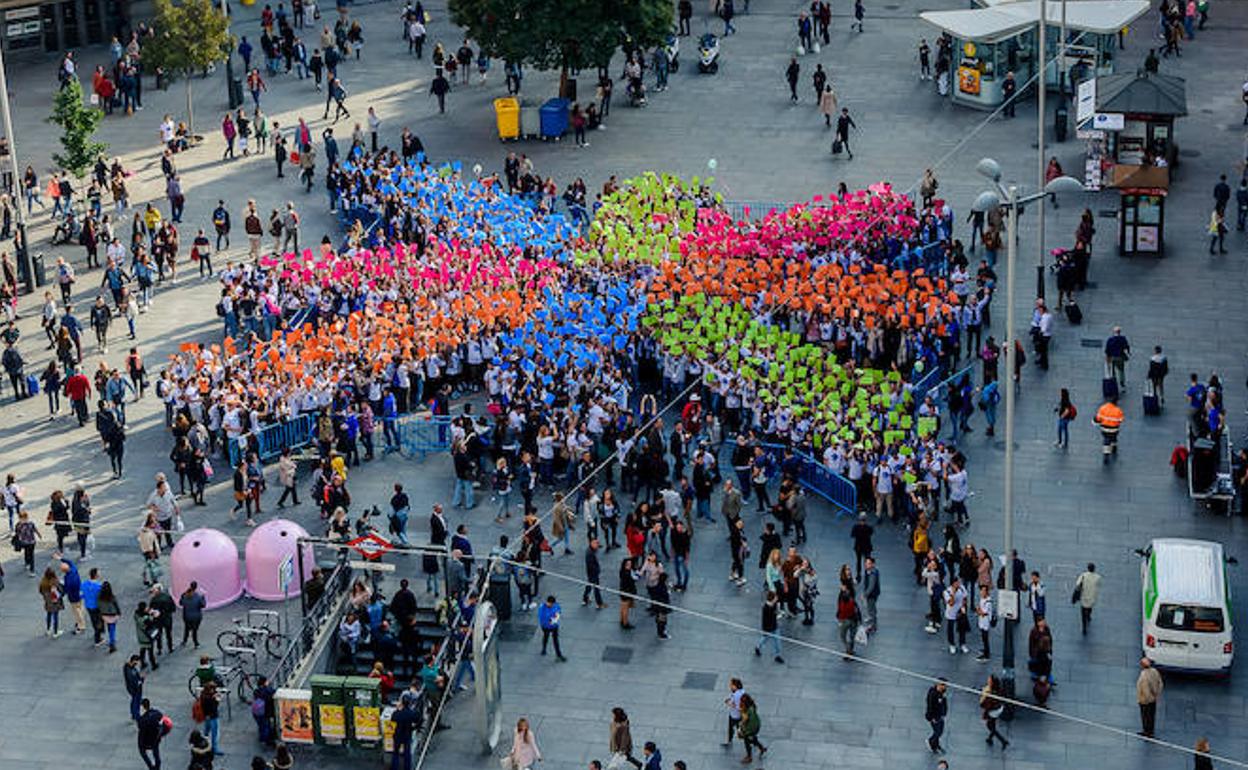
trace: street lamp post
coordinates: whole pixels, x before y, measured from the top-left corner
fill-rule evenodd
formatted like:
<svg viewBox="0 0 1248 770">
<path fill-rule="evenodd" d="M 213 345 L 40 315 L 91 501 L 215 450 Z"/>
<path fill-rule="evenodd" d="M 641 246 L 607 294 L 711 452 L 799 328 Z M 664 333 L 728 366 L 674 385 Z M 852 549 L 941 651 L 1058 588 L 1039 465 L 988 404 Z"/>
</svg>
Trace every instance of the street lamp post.
<svg viewBox="0 0 1248 770">
<path fill-rule="evenodd" d="M 0 50 L 0 104 L 3 114 L 3 126 L 8 145 L 8 153 L 12 178 L 13 197 L 17 219 L 17 237 L 15 241 L 15 256 L 24 274 L 27 293 L 33 293 L 35 289 L 35 277 L 33 261 L 27 242 L 26 219 L 19 190 L 21 179 L 19 175 L 15 139 L 12 125 L 10 103 L 3 52 Z"/>
<path fill-rule="evenodd" d="M 983 158 L 977 166 L 977 171 L 992 181 L 996 191 L 982 192 L 971 208 L 982 213 L 999 208 L 1004 204 L 1007 208 L 1006 309 L 1005 360 L 1004 377 L 1013 377 L 1015 362 L 1015 284 L 1017 249 L 1016 239 L 1018 211 L 1023 205 L 1035 201 L 1043 202 L 1044 197 L 1056 194 L 1084 190 L 1083 184 L 1068 176 L 1058 177 L 1042 187 L 1040 191 L 1020 198 L 1015 183 L 1003 188 L 1000 182 L 1001 174 L 999 163 L 989 158 Z M 1005 389 L 1005 471 L 1003 489 L 1004 590 L 1010 592 L 1017 592 L 1014 578 L 1013 507 L 1014 436 L 1016 389 L 1010 384 Z M 1004 620 L 1002 652 L 1002 683 L 1006 697 L 1014 697 L 1015 659 L 1014 638 L 1016 621 L 1007 616 Z M 1016 612 L 1019 604 L 1016 598 L 1013 603 Z"/>
<path fill-rule="evenodd" d="M 1037 128 L 1037 188 L 1044 188 L 1046 173 L 1045 148 L 1045 132 L 1047 80 L 1047 0 L 1040 0 L 1039 7 L 1038 41 L 1039 61 Z M 1045 281 L 1044 277 L 1045 257 L 1045 212 L 1043 202 L 1040 203 L 1038 215 L 1038 256 L 1036 282 L 1037 280 L 1036 296 L 1041 298 L 1045 297 Z"/>
</svg>

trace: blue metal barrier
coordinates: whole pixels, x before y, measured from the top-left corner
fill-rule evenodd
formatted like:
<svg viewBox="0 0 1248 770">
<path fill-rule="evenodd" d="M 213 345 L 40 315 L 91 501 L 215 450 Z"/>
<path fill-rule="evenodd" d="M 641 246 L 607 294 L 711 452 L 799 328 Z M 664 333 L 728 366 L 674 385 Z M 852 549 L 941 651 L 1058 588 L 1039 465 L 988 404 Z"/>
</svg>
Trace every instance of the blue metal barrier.
<svg viewBox="0 0 1248 770">
<path fill-rule="evenodd" d="M 813 457 L 797 450 L 792 451 L 799 464 L 797 480 L 804 488 L 818 495 L 838 509 L 837 518 L 854 515 L 857 508 L 857 490 L 853 482 L 840 475 L 833 472 Z M 765 452 L 772 460 L 772 466 L 778 474 L 783 459 L 783 453 L 788 447 L 775 444 L 760 444 Z"/>
<path fill-rule="evenodd" d="M 311 444 L 314 440 L 315 418 L 311 415 L 301 415 L 287 421 L 266 426 L 254 433 L 256 451 L 261 462 L 267 462 L 279 456 L 285 448 L 297 449 Z M 242 447 L 239 441 L 228 442 L 230 465 L 235 468 L 243 459 Z M 249 438 L 246 445 L 252 446 Z"/>
<path fill-rule="evenodd" d="M 423 460 L 427 454 L 445 451 L 450 449 L 451 417 L 444 415 L 416 414 L 403 417 L 396 421 L 401 455 Z"/>
<path fill-rule="evenodd" d="M 912 390 L 913 402 L 917 404 L 921 403 L 927 394 L 935 389 L 942 380 L 944 373 L 942 368 L 938 367 L 933 368 L 913 384 Z"/>
</svg>

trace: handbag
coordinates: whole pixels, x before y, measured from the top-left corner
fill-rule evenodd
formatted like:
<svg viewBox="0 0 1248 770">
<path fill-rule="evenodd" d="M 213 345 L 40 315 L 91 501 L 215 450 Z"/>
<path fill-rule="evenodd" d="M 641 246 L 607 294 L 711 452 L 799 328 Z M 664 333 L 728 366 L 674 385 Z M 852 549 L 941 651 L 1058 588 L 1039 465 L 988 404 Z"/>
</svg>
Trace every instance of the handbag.
<svg viewBox="0 0 1248 770">
<path fill-rule="evenodd" d="M 185 532 L 185 525 L 182 516 L 178 513 L 174 518 L 174 526 L 173 528 L 175 532 Z"/>
<path fill-rule="evenodd" d="M 1076 583 L 1071 598 L 1071 603 L 1074 604 L 1078 603 L 1080 601 L 1082 594 L 1082 587 L 1081 583 Z"/>
<path fill-rule="evenodd" d="M 15 534 L 10 538 L 10 543 L 13 549 L 20 552 L 22 549 L 22 545 L 17 535 Z"/>
<path fill-rule="evenodd" d="M 211 463 L 207 458 L 205 458 L 202 465 L 203 473 L 205 479 L 211 479 L 214 475 L 215 472 Z"/>
<path fill-rule="evenodd" d="M 866 647 L 869 643 L 869 635 L 865 626 L 859 626 L 855 633 L 854 640 L 856 646 Z"/>
</svg>

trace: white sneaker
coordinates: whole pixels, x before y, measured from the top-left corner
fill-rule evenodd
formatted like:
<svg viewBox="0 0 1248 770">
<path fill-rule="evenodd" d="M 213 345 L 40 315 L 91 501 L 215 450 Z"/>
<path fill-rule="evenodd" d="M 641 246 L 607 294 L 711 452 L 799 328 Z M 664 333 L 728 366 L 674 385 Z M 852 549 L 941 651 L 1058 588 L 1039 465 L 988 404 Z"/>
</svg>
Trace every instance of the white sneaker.
<svg viewBox="0 0 1248 770">
<path fill-rule="evenodd" d="M 957 654 L 957 647 L 953 645 L 949 645 L 949 653 L 952 654 Z"/>
<path fill-rule="evenodd" d="M 937 633 L 937 629 L 933 626 L 929 624 L 924 628 L 925 632 L 929 634 L 933 634 L 933 635 Z"/>
<path fill-rule="evenodd" d="M 968 646 L 964 644 L 965 645 L 961 645 L 960 649 L 961 653 L 966 654 L 970 652 L 970 650 Z"/>
</svg>

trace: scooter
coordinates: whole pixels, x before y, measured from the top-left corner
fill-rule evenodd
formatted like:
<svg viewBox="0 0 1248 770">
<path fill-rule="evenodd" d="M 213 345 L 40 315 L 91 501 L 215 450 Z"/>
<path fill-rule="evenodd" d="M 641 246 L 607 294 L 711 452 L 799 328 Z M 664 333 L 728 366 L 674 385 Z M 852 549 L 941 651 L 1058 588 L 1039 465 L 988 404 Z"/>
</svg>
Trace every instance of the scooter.
<svg viewBox="0 0 1248 770">
<path fill-rule="evenodd" d="M 719 39 L 712 33 L 706 33 L 699 39 L 699 73 L 717 73 L 719 65 L 718 59 L 720 48 Z"/>
<path fill-rule="evenodd" d="M 669 73 L 674 73 L 678 71 L 679 67 L 679 36 L 674 35 L 669 35 L 664 45 L 664 51 L 667 57 Z"/>
</svg>

